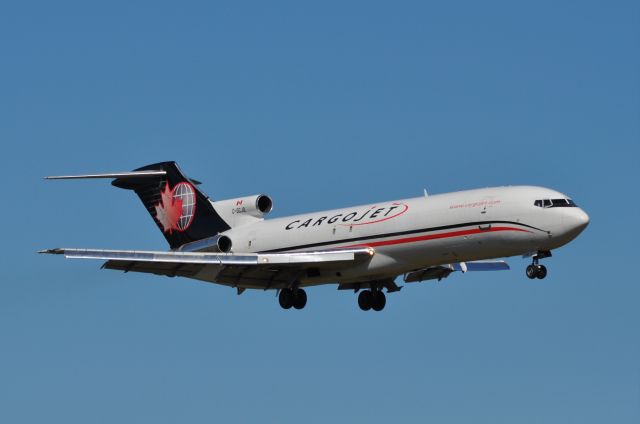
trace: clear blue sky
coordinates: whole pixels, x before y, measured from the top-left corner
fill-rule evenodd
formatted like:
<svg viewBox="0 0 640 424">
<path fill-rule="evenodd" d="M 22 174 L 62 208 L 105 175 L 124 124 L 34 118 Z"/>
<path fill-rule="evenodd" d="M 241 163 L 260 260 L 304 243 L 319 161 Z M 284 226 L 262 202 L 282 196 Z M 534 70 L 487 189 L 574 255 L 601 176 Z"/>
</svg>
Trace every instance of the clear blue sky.
<svg viewBox="0 0 640 424">
<path fill-rule="evenodd" d="M 640 324 L 637 229 L 640 140 L 640 7 L 638 2 L 446 2 L 439 6 L 420 2 L 130 2 L 19 2 L 0 5 L 0 137 L 6 194 L 2 209 L 2 276 L 0 286 L 0 421 L 8 423 L 344 422 L 533 423 L 640 423 Z M 127 170 L 160 160 L 176 160 L 215 199 L 266 192 L 275 199 L 274 216 L 404 197 L 476 187 L 526 183 L 552 187 L 571 195 L 591 216 L 591 227 L 577 240 L 545 261 L 550 273 L 545 281 L 530 281 L 523 275 L 527 260 L 511 258 L 512 272 L 456 275 L 441 283 L 412 285 L 390 296 L 384 313 L 361 313 L 353 295 L 328 286 L 309 290 L 309 304 L 303 312 L 281 311 L 272 292 L 248 292 L 238 297 L 232 289 L 185 280 L 98 270 L 100 264 L 35 255 L 37 249 L 61 246 L 166 249 L 165 242 L 137 199 L 103 181 L 43 182 L 43 175 Z"/>
</svg>

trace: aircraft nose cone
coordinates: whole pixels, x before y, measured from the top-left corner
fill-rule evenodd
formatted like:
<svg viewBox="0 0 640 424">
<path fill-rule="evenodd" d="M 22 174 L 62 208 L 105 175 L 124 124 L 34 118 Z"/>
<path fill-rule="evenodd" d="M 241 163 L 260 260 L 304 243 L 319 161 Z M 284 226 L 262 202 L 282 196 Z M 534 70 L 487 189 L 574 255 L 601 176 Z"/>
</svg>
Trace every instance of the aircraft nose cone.
<svg viewBox="0 0 640 424">
<path fill-rule="evenodd" d="M 581 209 L 577 208 L 573 208 L 570 214 L 571 215 L 564 219 L 569 231 L 574 237 L 581 233 L 588 225 L 590 221 L 589 216 Z"/>
</svg>

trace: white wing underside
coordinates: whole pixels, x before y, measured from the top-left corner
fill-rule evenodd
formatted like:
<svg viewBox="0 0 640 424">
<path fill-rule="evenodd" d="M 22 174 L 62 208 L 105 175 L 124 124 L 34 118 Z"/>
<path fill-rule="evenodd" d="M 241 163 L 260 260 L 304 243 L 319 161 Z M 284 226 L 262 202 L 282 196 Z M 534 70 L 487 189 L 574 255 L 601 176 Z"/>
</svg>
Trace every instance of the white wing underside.
<svg viewBox="0 0 640 424">
<path fill-rule="evenodd" d="M 347 266 L 352 262 L 369 259 L 374 254 L 373 250 L 366 248 L 284 253 L 216 253 L 86 249 L 61 248 L 45 250 L 38 253 L 59 254 L 71 259 L 85 259 L 106 260 L 101 268 L 132 272 L 140 272 L 173 277 L 179 276 L 241 288 L 272 289 L 289 287 L 325 267 Z M 509 270 L 508 264 L 503 261 L 477 261 L 455 263 L 430 267 L 410 272 L 404 275 L 404 282 L 409 283 L 446 278 L 453 272 Z M 363 288 L 368 283 L 343 283 L 338 286 L 342 290 Z M 390 291 L 400 290 L 390 278 L 385 284 Z"/>
<path fill-rule="evenodd" d="M 71 259 L 87 259 L 106 260 L 102 268 L 125 271 L 149 273 L 168 276 L 180 276 L 242 288 L 260 288 L 264 289 L 288 287 L 307 275 L 309 271 L 370 258 L 373 251 L 367 248 L 287 253 L 221 253 L 175 252 L 122 250 L 76 249 L 61 248 L 41 251 L 40 253 L 59 254 Z"/>
</svg>

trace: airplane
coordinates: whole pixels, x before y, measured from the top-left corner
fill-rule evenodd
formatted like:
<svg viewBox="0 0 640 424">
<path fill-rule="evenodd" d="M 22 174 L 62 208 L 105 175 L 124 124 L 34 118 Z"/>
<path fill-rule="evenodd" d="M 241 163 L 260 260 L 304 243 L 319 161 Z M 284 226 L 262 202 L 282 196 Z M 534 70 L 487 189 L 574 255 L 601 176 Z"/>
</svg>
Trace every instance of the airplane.
<svg viewBox="0 0 640 424">
<path fill-rule="evenodd" d="M 502 258 L 520 255 L 533 258 L 525 271 L 529 279 L 545 279 L 548 270 L 539 260 L 552 256 L 551 251 L 567 244 L 577 237 L 589 224 L 589 217 L 571 198 L 555 190 L 532 186 L 514 186 L 487 188 L 432 195 L 403 199 L 271 219 L 264 218 L 273 208 L 273 200 L 264 194 L 213 201 L 198 188 L 199 182 L 185 176 L 175 162 L 160 162 L 128 172 L 44 177 L 49 180 L 108 178 L 114 187 L 135 191 L 171 247 L 169 251 L 113 250 L 60 248 L 43 250 L 38 253 L 63 255 L 67 258 L 104 260 L 102 268 L 130 272 L 139 272 L 174 277 L 179 276 L 235 288 L 240 296 L 246 289 L 276 290 L 280 306 L 285 309 L 303 309 L 308 301 L 304 288 L 325 284 L 337 284 L 338 290 L 350 290 L 358 294 L 357 302 L 361 310 L 382 311 L 386 304 L 386 293 L 398 292 L 403 288 L 395 283 L 399 276 L 407 283 L 444 279 L 454 272 L 508 270 L 510 266 Z"/>
</svg>

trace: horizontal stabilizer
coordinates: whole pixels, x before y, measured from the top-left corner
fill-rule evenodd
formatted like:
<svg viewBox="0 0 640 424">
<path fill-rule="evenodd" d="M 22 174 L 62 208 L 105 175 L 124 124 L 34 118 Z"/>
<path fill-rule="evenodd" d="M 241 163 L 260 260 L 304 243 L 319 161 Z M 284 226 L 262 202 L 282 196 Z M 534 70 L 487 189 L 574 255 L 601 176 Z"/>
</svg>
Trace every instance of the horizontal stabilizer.
<svg viewBox="0 0 640 424">
<path fill-rule="evenodd" d="M 48 176 L 43 178 L 47 180 L 57 180 L 80 179 L 118 179 L 141 178 L 151 178 L 163 176 L 167 173 L 165 170 L 149 170 L 147 171 L 137 171 L 129 172 L 109 173 L 77 175 L 55 176 Z"/>
<path fill-rule="evenodd" d="M 179 168 L 175 162 L 162 162 L 149 165 L 126 172 L 52 176 L 44 177 L 49 180 L 111 179 L 111 185 L 123 189 L 132 190 L 139 198 L 172 249 L 175 249 L 185 244 L 215 236 L 230 229 L 228 223 L 217 213 L 210 200 L 202 190 L 196 187 L 201 182 L 187 177 Z"/>
</svg>

